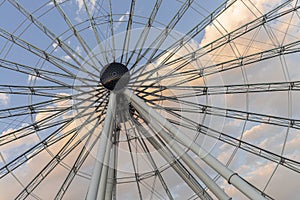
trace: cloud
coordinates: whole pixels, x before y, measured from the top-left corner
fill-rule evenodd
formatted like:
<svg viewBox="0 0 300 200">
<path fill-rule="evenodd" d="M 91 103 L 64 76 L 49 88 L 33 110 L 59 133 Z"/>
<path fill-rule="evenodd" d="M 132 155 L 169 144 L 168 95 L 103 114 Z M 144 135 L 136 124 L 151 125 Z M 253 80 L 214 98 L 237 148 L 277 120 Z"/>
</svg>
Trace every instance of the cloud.
<svg viewBox="0 0 300 200">
<path fill-rule="evenodd" d="M 56 0 L 57 3 L 60 4 L 66 1 L 67 0 Z M 54 4 L 52 1 L 47 4 L 49 6 L 53 6 Z"/>
<path fill-rule="evenodd" d="M 206 34 L 201 42 L 201 46 L 202 46 L 219 38 L 224 34 L 228 33 L 253 20 L 272 9 L 276 7 L 282 0 L 276 0 L 272 1 L 266 0 L 252 0 L 251 3 L 248 1 L 237 1 L 221 15 L 216 19 L 213 25 L 208 26 L 205 30 Z"/>
<path fill-rule="evenodd" d="M 63 107 L 67 107 L 72 105 L 72 100 L 69 99 L 65 99 L 67 100 L 59 101 L 55 102 L 55 106 L 58 108 Z M 59 97 L 70 97 L 71 95 L 67 93 L 57 93 L 56 95 Z"/>
<path fill-rule="evenodd" d="M 90 1 L 83 0 L 76 0 L 76 2 L 78 6 L 79 10 L 83 9 L 84 5 L 84 1 L 87 3 L 87 6 L 91 14 L 95 8 L 96 2 L 96 0 L 88 0 Z"/>
<path fill-rule="evenodd" d="M 127 12 L 118 19 L 117 24 L 116 22 L 114 26 L 116 26 L 113 28 L 118 29 L 122 23 L 123 22 L 127 20 L 128 20 L 129 12 L 128 10 Z"/>
<path fill-rule="evenodd" d="M 23 185 L 27 185 L 46 164 L 51 160 L 53 155 L 57 154 L 70 138 L 69 135 L 55 144 L 47 148 L 47 151 L 43 151 L 31 159 L 27 161 L 11 173 L 4 178 L 0 179 L 0 189 L 1 199 L 13 199 L 22 189 Z M 4 160 L 0 160 L 0 164 L 1 168 L 5 163 L 11 162 L 10 161 L 33 146 L 40 142 L 39 136 L 46 132 L 41 131 L 37 134 L 32 134 L 0 147 L 0 151 Z M 68 172 L 63 165 L 58 165 L 34 192 L 34 194 L 39 196 L 42 199 L 54 199 L 54 191 L 57 191 L 63 182 Z M 71 194 L 67 192 L 66 198 L 74 199 L 75 198 L 84 199 L 88 183 L 87 179 L 75 177 L 76 189 L 73 189 Z M 71 167 L 80 150 L 84 146 L 80 145 L 75 149 L 74 149 L 70 155 L 64 159 L 64 163 Z M 65 100 L 54 104 L 53 106 L 48 106 L 48 109 L 65 107 L 72 105 L 70 100 Z M 54 113 L 37 113 L 35 117 L 35 121 L 39 121 L 48 117 Z M 63 135 L 78 126 L 74 120 L 66 129 L 62 130 L 59 135 Z M 23 124 L 17 128 L 10 128 L 2 132 L 2 135 L 8 134 L 23 127 L 28 126 L 28 124 Z M 55 121 L 72 117 L 73 113 L 67 113 L 56 119 Z M 78 137 L 69 144 L 72 145 L 74 144 L 82 138 Z M 94 160 L 88 157 L 87 162 L 91 166 Z M 59 93 L 58 96 L 69 96 L 69 94 L 63 93 Z M 21 134 L 25 134 L 31 130 L 27 130 L 20 133 Z M 52 129 L 47 129 L 47 134 L 49 134 Z M 14 187 L 7 187 L 7 185 L 14 185 Z M 30 156 L 30 153 L 25 156 Z M 16 176 L 12 176 L 13 173 Z M 15 179 L 17 176 L 18 180 Z M 77 187 L 79 185 L 82 187 Z"/>
<path fill-rule="evenodd" d="M 70 61 L 72 58 L 68 55 L 66 55 L 61 58 L 66 61 Z"/>
<path fill-rule="evenodd" d="M 57 52 L 58 51 L 58 47 L 60 45 L 56 42 L 53 42 L 52 45 L 54 52 Z"/>
<path fill-rule="evenodd" d="M 38 80 L 40 80 L 40 78 L 34 75 L 28 75 L 27 82 L 29 84 L 33 83 Z"/>
<path fill-rule="evenodd" d="M 9 95 L 8 94 L 0 93 L 0 104 L 4 105 L 8 105 L 9 103 Z"/>
<path fill-rule="evenodd" d="M 266 25 L 259 30 L 253 31 L 225 45 L 216 51 L 209 53 L 210 57 L 212 63 L 219 63 L 272 48 L 299 40 L 299 18 L 292 18 L 292 13 Z M 281 154 L 286 138 L 286 147 L 283 156 L 300 161 L 299 153 L 300 140 L 296 130 L 271 125 L 247 122 L 246 128 L 243 132 L 244 121 L 240 120 L 226 120 L 225 127 L 222 131 L 238 138 L 243 133 L 243 139 L 245 141 L 278 154 Z M 300 56 L 294 54 L 275 58 L 249 65 L 244 67 L 218 73 L 218 75 L 222 77 L 224 84 L 235 84 L 254 83 L 287 81 L 300 79 L 300 72 L 296 67 Z M 299 96 L 294 92 L 271 92 L 267 93 L 226 95 L 227 108 L 285 117 L 289 118 L 293 117 L 299 119 L 299 115 L 297 114 L 300 109 L 298 102 Z M 278 0 L 274 1 L 260 0 L 252 1 L 238 1 L 230 8 L 221 15 L 213 25 L 208 26 L 205 30 L 205 34 L 200 44 L 201 47 L 215 40 L 258 17 L 272 9 L 283 1 Z M 276 164 L 241 150 L 239 150 L 229 166 L 250 182 L 261 189 L 263 189 L 275 169 Z M 295 196 L 298 192 L 296 188 L 299 188 L 299 175 L 292 171 L 281 166 L 279 166 L 265 192 L 276 199 L 295 199 Z M 229 145 L 221 143 L 214 152 L 218 159 L 226 163 L 232 154 L 234 148 Z M 225 190 L 235 199 L 245 199 L 247 198 L 224 180 Z M 271 33 L 275 36 L 273 38 L 267 35 Z M 210 67 L 211 63 L 203 63 Z M 290 183 L 288 184 L 278 184 L 280 183 Z"/>
</svg>

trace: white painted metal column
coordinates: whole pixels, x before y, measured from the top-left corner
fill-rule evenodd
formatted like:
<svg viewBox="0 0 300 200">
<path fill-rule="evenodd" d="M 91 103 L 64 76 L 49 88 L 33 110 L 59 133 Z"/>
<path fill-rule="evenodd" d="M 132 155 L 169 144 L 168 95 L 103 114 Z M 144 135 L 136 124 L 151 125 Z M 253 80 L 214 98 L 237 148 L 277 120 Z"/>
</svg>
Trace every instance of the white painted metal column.
<svg viewBox="0 0 300 200">
<path fill-rule="evenodd" d="M 179 132 L 177 128 L 157 112 L 149 106 L 141 99 L 127 89 L 124 92 L 127 97 L 129 98 L 133 105 L 140 113 L 143 117 L 147 117 L 148 114 L 152 120 L 156 120 L 160 125 L 168 130 L 172 135 L 175 139 L 185 146 L 189 148 L 196 154 L 206 163 L 216 171 L 223 177 L 231 184 L 233 185 L 244 194 L 251 199 L 258 200 L 264 200 L 266 199 L 258 190 L 254 188 L 246 181 L 237 174 L 228 168 L 215 158 L 208 152 L 202 148 L 192 140 L 180 132 Z M 153 125 L 150 119 L 149 124 Z"/>
<path fill-rule="evenodd" d="M 107 149 L 107 145 L 112 135 L 112 127 L 113 125 L 116 106 L 116 95 L 112 92 L 110 92 L 110 96 L 108 105 L 107 110 L 106 117 L 104 121 L 104 125 L 102 131 L 99 144 L 94 168 L 87 196 L 86 200 L 96 200 L 97 198 L 97 194 L 99 189 L 100 179 L 103 167 L 103 164 L 105 160 L 105 156 Z"/>
<path fill-rule="evenodd" d="M 109 137 L 108 140 L 105 153 L 105 157 L 104 162 L 102 166 L 102 168 L 100 180 L 98 188 L 97 196 L 97 200 L 104 200 L 105 198 L 106 191 L 107 187 L 107 182 L 109 170 L 109 164 L 111 157 L 110 158 L 111 154 L 112 140 L 111 142 L 112 137 Z M 113 131 L 113 126 L 110 126 L 111 130 L 108 132 L 112 133 Z M 112 136 L 112 134 L 110 135 Z"/>
<path fill-rule="evenodd" d="M 112 196 L 114 187 L 115 186 L 116 180 L 114 180 L 115 170 L 117 167 L 117 149 L 118 147 L 116 143 L 112 146 L 112 150 L 110 158 L 111 162 L 112 161 L 110 166 L 109 167 L 108 171 L 107 184 L 105 194 L 105 200 L 112 200 Z M 115 136 L 113 137 L 116 137 L 116 134 L 120 134 L 117 132 L 115 132 Z M 116 142 L 116 139 L 113 141 Z"/>
</svg>

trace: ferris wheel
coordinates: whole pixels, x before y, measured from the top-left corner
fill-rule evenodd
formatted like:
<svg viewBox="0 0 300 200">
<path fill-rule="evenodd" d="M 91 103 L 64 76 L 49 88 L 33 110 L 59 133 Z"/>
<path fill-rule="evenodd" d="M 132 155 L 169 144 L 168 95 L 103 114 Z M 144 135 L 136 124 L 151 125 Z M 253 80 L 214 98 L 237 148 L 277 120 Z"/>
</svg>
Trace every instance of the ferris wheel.
<svg viewBox="0 0 300 200">
<path fill-rule="evenodd" d="M 0 199 L 85 199 L 89 200 L 132 199 L 298 199 L 300 183 L 300 109 L 299 105 L 300 73 L 299 65 L 300 39 L 300 4 L 298 0 L 219 0 L 211 1 L 189 0 L 154 0 L 150 1 L 118 0 L 1 0 L 0 8 Z"/>
</svg>

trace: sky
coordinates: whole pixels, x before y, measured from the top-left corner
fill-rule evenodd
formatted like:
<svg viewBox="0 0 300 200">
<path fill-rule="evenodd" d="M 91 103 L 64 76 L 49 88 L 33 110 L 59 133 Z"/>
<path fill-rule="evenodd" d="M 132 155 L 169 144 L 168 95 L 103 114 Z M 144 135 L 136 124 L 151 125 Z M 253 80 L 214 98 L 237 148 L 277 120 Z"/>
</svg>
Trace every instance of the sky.
<svg viewBox="0 0 300 200">
<path fill-rule="evenodd" d="M 36 17 L 48 29 L 48 36 L 28 20 L 14 7 L 7 1 L 0 1 L 0 26 L 1 30 L 0 45 L 0 59 L 18 63 L 38 69 L 67 75 L 65 71 L 56 67 L 55 63 L 45 62 L 33 53 L 10 43 L 5 37 L 5 31 L 16 36 L 21 44 L 33 45 L 29 49 L 39 48 L 34 52 L 42 50 L 68 63 L 63 63 L 76 78 L 69 78 L 50 74 L 49 76 L 71 86 L 83 84 L 79 78 L 90 78 L 85 71 L 97 74 L 97 70 L 86 63 L 95 61 L 92 57 L 96 55 L 101 62 L 107 62 L 102 56 L 108 56 L 108 60 L 112 62 L 109 17 L 109 6 L 107 1 L 87 0 L 86 8 L 83 0 L 56 1 L 68 18 L 64 22 L 61 10 L 54 7 L 54 2 L 35 0 L 29 1 L 19 0 L 20 4 Z M 226 40 L 226 35 L 269 12 L 284 2 L 283 0 L 239 0 L 227 2 L 227 5 L 233 4 L 183 48 L 179 49 L 171 59 L 176 59 L 202 48 L 205 54 L 184 68 L 187 69 L 203 69 L 204 74 L 219 63 L 225 63 L 235 59 L 249 56 L 255 53 L 288 45 L 299 40 L 300 25 L 299 12 L 292 12 L 244 34 L 231 42 L 223 44 L 221 48 L 209 51 L 215 45 Z M 183 130 L 199 144 L 232 170 L 237 172 L 249 182 L 276 199 L 297 199 L 298 190 L 300 186 L 298 173 L 266 159 L 254 155 L 244 150 L 238 150 L 233 146 L 208 137 Z M 226 134 L 271 152 L 300 162 L 300 147 L 299 130 L 292 127 L 286 127 L 230 118 L 223 115 L 206 117 L 202 115 L 181 113 L 185 117 L 198 121 L 213 129 L 219 130 Z M 300 75 L 298 68 L 298 53 L 279 56 L 256 63 L 220 72 L 189 82 L 190 86 L 237 85 L 299 81 Z M 197 97 L 188 100 L 222 108 L 299 120 L 299 91 L 291 91 L 227 94 Z M 0 180 L 0 200 L 12 199 L 52 158 L 71 136 L 67 136 L 60 142 L 26 162 L 22 166 Z M 207 1 L 195 1 L 171 32 L 169 37 L 158 52 L 165 50 L 171 55 L 172 49 L 167 45 L 184 36 L 195 25 L 224 2 L 220 0 Z M 57 191 L 68 173 L 67 167 L 72 165 L 83 144 L 80 144 L 64 161 L 63 165 L 58 165 L 33 193 L 43 199 L 53 198 L 51 191 Z M 46 130 L 0 146 L 0 168 L 15 158 L 20 152 L 24 152 L 54 131 L 59 126 L 55 126 Z M 0 109 L 14 108 L 48 100 L 52 102 L 54 97 L 76 95 L 78 91 L 68 88 L 49 91 L 54 96 L 17 95 L 6 92 L 0 93 Z M 112 0 L 112 7 L 115 38 L 118 56 L 122 57 L 124 39 L 130 10 L 130 1 L 122 1 Z M 58 86 L 54 83 L 41 78 L 1 67 L 0 80 L 0 91 L 4 85 L 32 86 Z M 83 199 L 87 190 L 96 154 L 96 148 L 94 148 L 70 188 L 65 197 L 67 199 Z M 145 45 L 153 48 L 150 43 L 170 21 L 175 12 L 181 7 L 183 1 L 166 0 L 162 2 Z M 49 113 L 42 113 L 23 115 L 11 118 L 0 118 L 0 136 L 5 135 L 48 117 Z M 154 1 L 137 1 L 129 48 L 134 49 L 143 26 L 152 10 Z M 175 199 L 188 199 L 193 192 L 171 168 L 167 167 L 162 173 Z M 154 176 L 143 181 L 142 189 L 145 199 L 159 199 L 166 198 L 161 184 Z M 133 169 L 127 143 L 120 143 L 119 177 L 125 177 L 132 175 Z M 118 185 L 118 199 L 136 199 L 138 195 L 135 182 Z M 248 199 L 232 186 L 228 185 L 226 179 L 220 178 L 216 181 L 232 199 Z M 79 96 L 71 100 L 66 100 L 45 105 L 44 109 L 48 110 L 71 106 L 82 101 Z M 213 178 L 218 174 L 189 150 L 188 154 Z M 65 135 L 71 130 L 88 120 L 89 115 L 81 119 L 72 121 L 68 127 L 59 133 L 57 137 Z M 72 111 L 63 113 L 60 117 L 49 121 L 48 123 L 68 119 L 81 112 L 83 108 L 74 107 Z M 68 27 L 68 23 L 74 25 L 90 49 L 86 49 Z M 100 45 L 87 19 L 89 15 L 94 15 L 99 35 Z M 148 143 L 158 165 L 163 169 L 167 163 Z M 74 51 L 67 55 L 59 45 L 58 40 L 52 39 L 51 34 L 56 36 Z M 140 167 L 146 171 L 150 169 L 144 155 L 135 158 Z M 156 78 L 179 66 L 180 62 L 155 73 L 150 78 Z M 276 14 L 300 5 L 298 1 L 291 1 L 288 5 L 274 13 Z M 81 139 L 87 131 L 92 129 L 94 121 L 83 129 L 72 145 Z M 164 57 L 146 66 L 148 71 L 155 69 L 164 58 Z M 178 78 L 161 80 L 161 84 L 170 85 L 180 79 Z M 170 88 L 165 95 L 183 95 L 175 89 Z M 170 102 L 161 102 L 162 106 L 173 106 Z M 72 67 L 80 64 L 82 72 Z M 151 196 L 151 186 L 158 192 Z M 146 64 L 148 53 L 142 61 Z M 32 129 L 27 129 L 19 134 L 24 134 Z M 127 141 L 124 133 L 120 139 Z M 88 101 L 80 105 L 87 106 Z M 183 108 L 185 105 L 174 104 Z M 85 98 L 94 93 L 90 92 Z M 90 85 L 95 82 L 89 80 Z M 83 90 L 89 91 L 90 87 Z M 100 132 L 101 126 L 96 131 Z M 29 199 L 35 199 L 32 195 Z"/>
</svg>

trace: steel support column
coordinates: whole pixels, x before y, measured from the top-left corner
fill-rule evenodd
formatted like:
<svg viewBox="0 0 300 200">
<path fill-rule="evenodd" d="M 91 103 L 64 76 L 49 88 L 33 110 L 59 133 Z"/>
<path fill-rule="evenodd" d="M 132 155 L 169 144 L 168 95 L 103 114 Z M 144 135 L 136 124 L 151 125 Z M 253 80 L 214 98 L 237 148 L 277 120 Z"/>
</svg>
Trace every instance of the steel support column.
<svg viewBox="0 0 300 200">
<path fill-rule="evenodd" d="M 105 200 L 112 200 L 113 193 L 116 186 L 116 179 L 115 175 L 117 168 L 117 162 L 118 144 L 117 144 L 119 136 L 118 137 L 119 133 L 120 130 L 116 130 L 114 134 L 114 143 L 112 147 L 112 150 L 110 158 L 111 162 L 108 170 L 107 184 L 105 194 Z"/>
<path fill-rule="evenodd" d="M 97 196 L 98 190 L 103 190 L 99 187 L 104 185 L 99 185 L 104 164 L 107 145 L 112 136 L 114 117 L 116 106 L 116 96 L 112 91 L 110 94 L 109 100 L 106 117 L 104 123 L 104 124 L 101 135 L 98 149 L 94 168 L 87 196 L 86 200 L 93 200 L 97 199 Z"/>
</svg>

